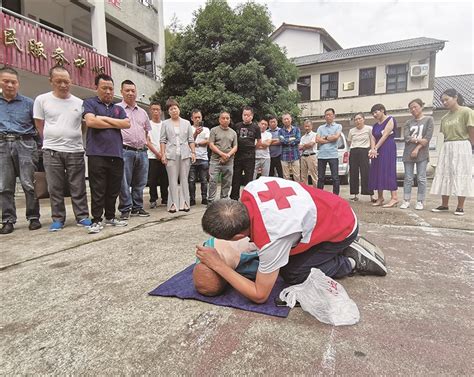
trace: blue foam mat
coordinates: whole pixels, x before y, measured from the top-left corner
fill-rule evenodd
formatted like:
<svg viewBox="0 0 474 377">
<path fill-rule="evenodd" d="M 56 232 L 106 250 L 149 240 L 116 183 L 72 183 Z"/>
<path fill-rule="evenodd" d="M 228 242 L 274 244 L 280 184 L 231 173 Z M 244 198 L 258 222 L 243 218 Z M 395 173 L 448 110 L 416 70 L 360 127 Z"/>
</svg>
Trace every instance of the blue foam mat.
<svg viewBox="0 0 474 377">
<path fill-rule="evenodd" d="M 286 318 L 289 315 L 290 307 L 277 307 L 274 302 L 275 299 L 283 289 L 288 286 L 279 276 L 267 302 L 263 304 L 255 304 L 243 296 L 229 285 L 222 295 L 214 297 L 209 297 L 199 294 L 195 289 L 192 276 L 194 265 L 193 264 L 169 279 L 150 292 L 149 295 L 156 296 L 175 297 L 183 299 L 193 299 L 220 306 L 230 307 L 234 308 L 263 314 Z"/>
</svg>

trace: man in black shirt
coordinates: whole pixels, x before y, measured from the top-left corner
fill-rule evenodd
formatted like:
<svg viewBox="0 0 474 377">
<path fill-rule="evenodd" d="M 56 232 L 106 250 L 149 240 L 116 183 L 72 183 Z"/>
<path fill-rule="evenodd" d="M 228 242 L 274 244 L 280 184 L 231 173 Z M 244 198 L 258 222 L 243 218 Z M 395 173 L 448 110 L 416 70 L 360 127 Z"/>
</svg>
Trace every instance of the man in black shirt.
<svg viewBox="0 0 474 377">
<path fill-rule="evenodd" d="M 255 165 L 255 151 L 256 141 L 259 145 L 261 141 L 261 133 L 260 129 L 256 123 L 252 122 L 254 114 L 252 107 L 248 106 L 243 107 L 242 122 L 237 123 L 234 127 L 238 137 L 238 149 L 235 155 L 234 166 L 234 172 L 232 182 L 232 189 L 230 199 L 239 200 L 240 194 L 240 186 L 249 182 L 253 178 Z M 245 182 L 242 182 L 242 172 L 245 172 Z"/>
</svg>

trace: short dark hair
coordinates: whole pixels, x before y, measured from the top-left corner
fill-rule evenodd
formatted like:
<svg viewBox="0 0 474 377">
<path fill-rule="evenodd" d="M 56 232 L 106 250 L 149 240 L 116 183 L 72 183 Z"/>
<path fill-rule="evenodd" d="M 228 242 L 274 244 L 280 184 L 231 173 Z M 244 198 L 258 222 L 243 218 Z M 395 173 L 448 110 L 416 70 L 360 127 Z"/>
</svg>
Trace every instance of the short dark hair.
<svg viewBox="0 0 474 377">
<path fill-rule="evenodd" d="M 326 113 L 326 112 L 330 111 L 334 114 L 332 115 L 335 115 L 335 110 L 332 108 L 327 108 L 324 112 L 325 115 Z"/>
<path fill-rule="evenodd" d="M 244 106 L 242 110 L 242 112 L 245 111 L 251 111 L 252 114 L 254 114 L 254 109 L 250 106 L 246 105 L 248 106 Z"/>
<path fill-rule="evenodd" d="M 166 102 L 166 107 L 168 111 L 169 109 L 169 108 L 173 106 L 177 106 L 178 108 L 180 107 L 178 101 L 172 97 L 170 97 Z"/>
<path fill-rule="evenodd" d="M 114 82 L 111 76 L 106 74 L 100 74 L 96 76 L 94 82 L 96 87 L 97 86 L 98 86 L 100 80 L 107 81 L 111 81 L 113 84 Z"/>
<path fill-rule="evenodd" d="M 127 79 L 123 81 L 122 81 L 121 85 L 121 89 L 123 89 L 124 85 L 132 85 L 136 87 L 136 84 L 132 81 Z"/>
<path fill-rule="evenodd" d="M 272 114 L 268 115 L 267 116 L 268 121 L 273 120 L 271 119 L 276 119 L 278 122 L 278 119 L 276 115 Z"/>
<path fill-rule="evenodd" d="M 201 113 L 202 114 L 201 110 L 200 110 L 196 108 L 194 109 L 193 109 L 191 113 L 192 115 L 197 113 Z"/>
<path fill-rule="evenodd" d="M 7 73 L 15 75 L 18 79 L 18 72 L 14 69 L 10 67 L 6 66 L 5 66 L 1 68 L 0 69 L 0 74 L 3 73 Z"/>
<path fill-rule="evenodd" d="M 377 104 L 373 105 L 370 111 L 371 115 L 372 114 L 376 111 L 382 111 L 385 115 L 386 113 L 386 109 L 384 105 L 382 104 Z"/>
<path fill-rule="evenodd" d="M 206 210 L 202 218 L 202 227 L 205 232 L 216 238 L 227 240 L 231 240 L 234 236 L 250 228 L 250 219 L 247 209 L 244 204 L 238 201 L 229 199 L 221 199 L 210 204 Z"/>
<path fill-rule="evenodd" d="M 161 110 L 161 103 L 157 101 L 152 101 L 149 106 L 150 106 L 150 108 L 153 106 L 159 106 Z"/>
<path fill-rule="evenodd" d="M 68 74 L 70 73 L 64 66 L 58 65 L 54 65 L 49 71 L 49 78 L 52 78 L 55 71 L 64 71 L 68 73 Z"/>
<path fill-rule="evenodd" d="M 462 106 L 464 103 L 464 99 L 462 95 L 456 90 L 453 88 L 448 88 L 450 89 L 446 89 L 442 94 L 441 93 L 440 100 L 443 95 L 446 95 L 453 98 L 456 97 L 457 97 L 457 101 L 458 105 Z"/>
<path fill-rule="evenodd" d="M 411 100 L 408 104 L 408 109 L 412 103 L 416 103 L 421 107 L 422 107 L 426 104 L 419 98 L 418 98 Z"/>
<path fill-rule="evenodd" d="M 219 119 L 221 115 L 224 114 L 224 113 L 229 115 L 230 117 L 230 112 L 226 110 L 221 110 L 223 111 L 220 111 L 219 115 Z"/>
<path fill-rule="evenodd" d="M 364 120 L 365 118 L 365 116 L 363 112 L 358 112 L 354 114 L 352 118 L 353 119 L 355 119 L 356 116 L 361 116 Z"/>
</svg>

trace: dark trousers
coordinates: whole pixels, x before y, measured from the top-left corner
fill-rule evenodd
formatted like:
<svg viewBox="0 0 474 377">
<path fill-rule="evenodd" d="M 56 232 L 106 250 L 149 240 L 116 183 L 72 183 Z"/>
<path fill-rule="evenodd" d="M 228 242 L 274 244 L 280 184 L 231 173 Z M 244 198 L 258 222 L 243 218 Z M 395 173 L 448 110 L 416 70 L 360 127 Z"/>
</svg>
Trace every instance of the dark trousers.
<svg viewBox="0 0 474 377">
<path fill-rule="evenodd" d="M 325 177 L 326 165 L 329 164 L 333 186 L 333 193 L 339 196 L 340 186 L 340 182 L 338 172 L 338 166 L 339 162 L 338 158 L 334 158 L 330 159 L 318 159 L 318 179 L 317 188 L 324 189 L 324 183 Z"/>
<path fill-rule="evenodd" d="M 50 196 L 51 212 L 53 221 L 58 221 L 64 223 L 66 219 L 66 211 L 64 199 L 65 193 L 69 189 L 74 215 L 75 213 L 76 222 L 89 217 L 89 213 L 86 192 L 84 152 L 67 153 L 50 150 L 43 150 L 43 156 L 44 166 L 48 184 L 48 189 Z"/>
<path fill-rule="evenodd" d="M 169 185 L 167 172 L 166 167 L 160 160 L 154 159 L 149 159 L 148 183 L 149 189 L 149 202 L 156 202 L 158 199 L 157 185 L 160 187 L 160 192 L 163 204 L 166 204 L 168 199 L 168 187 Z"/>
<path fill-rule="evenodd" d="M 251 158 L 234 160 L 234 171 L 232 181 L 232 189 L 231 193 L 230 198 L 234 200 L 239 200 L 240 194 L 240 189 L 241 185 L 245 185 L 253 179 L 255 166 L 255 157 Z M 245 172 L 245 180 L 242 179 L 242 173 Z"/>
<path fill-rule="evenodd" d="M 196 160 L 196 162 L 191 165 L 188 179 L 189 185 L 190 200 L 195 202 L 196 181 L 198 176 L 199 177 L 201 188 L 201 199 L 207 199 L 208 180 L 209 166 L 209 162 L 206 160 Z"/>
<path fill-rule="evenodd" d="M 109 220 L 115 218 L 116 201 L 120 192 L 124 171 L 124 164 L 122 159 L 117 157 L 95 156 L 88 156 L 88 161 L 89 183 L 91 194 L 91 213 L 93 218 L 93 222 L 98 222 L 102 221 L 102 216 L 105 210 L 105 218 Z"/>
<path fill-rule="evenodd" d="M 369 148 L 354 148 L 350 150 L 349 164 L 350 166 L 350 194 L 354 195 L 359 194 L 359 173 L 360 177 L 361 195 L 373 195 L 373 191 L 368 189 L 369 165 L 369 158 L 368 156 Z"/>
<path fill-rule="evenodd" d="M 347 257 L 341 254 L 357 238 L 358 232 L 358 226 L 351 235 L 344 240 L 336 243 L 329 242 L 325 242 L 315 245 L 308 250 L 302 253 L 296 255 L 290 256 L 288 264 L 280 269 L 280 274 L 287 283 L 292 285 L 301 283 L 305 281 L 311 272 L 311 268 L 315 268 L 319 269 L 331 278 L 341 278 L 348 275 L 352 272 L 352 267 Z"/>
<path fill-rule="evenodd" d="M 275 157 L 271 157 L 270 162 L 270 169 L 269 176 L 275 176 L 275 169 L 277 174 L 276 176 L 282 178 L 283 178 L 283 174 L 281 162 L 281 157 L 279 156 Z"/>
</svg>

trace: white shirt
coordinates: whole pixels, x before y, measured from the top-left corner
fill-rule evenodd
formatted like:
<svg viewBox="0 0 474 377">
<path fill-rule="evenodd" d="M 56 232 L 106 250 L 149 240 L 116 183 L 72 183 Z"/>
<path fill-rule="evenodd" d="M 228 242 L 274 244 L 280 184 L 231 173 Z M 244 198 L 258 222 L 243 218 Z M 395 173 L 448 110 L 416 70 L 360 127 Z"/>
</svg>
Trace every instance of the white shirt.
<svg viewBox="0 0 474 377">
<path fill-rule="evenodd" d="M 160 136 L 161 132 L 162 122 L 157 123 L 150 120 L 151 130 L 149 133 L 150 138 L 153 145 L 157 151 L 160 151 Z M 148 148 L 147 152 L 149 160 L 150 159 L 157 159 L 156 155 L 151 151 Z"/>
<path fill-rule="evenodd" d="M 255 156 L 256 158 L 265 159 L 270 159 L 270 154 L 269 147 L 262 149 L 256 149 Z M 261 142 L 264 143 L 265 141 L 272 140 L 272 134 L 268 131 L 266 131 L 261 134 Z"/>
<path fill-rule="evenodd" d="M 308 133 L 303 134 L 300 141 L 300 145 L 307 144 L 311 142 L 315 142 L 316 134 L 315 132 L 311 131 Z M 317 144 L 315 143 L 313 147 L 313 148 L 301 150 L 303 155 L 308 155 L 313 153 L 317 153 Z"/>
<path fill-rule="evenodd" d="M 209 128 L 205 127 L 202 127 L 202 131 L 197 136 L 195 140 L 195 155 L 197 160 L 208 160 L 208 156 L 207 145 L 205 146 L 199 146 L 198 144 L 203 142 L 204 141 L 209 140 L 210 132 Z M 196 129 L 193 125 L 192 127 L 192 128 L 193 135 Z"/>
<path fill-rule="evenodd" d="M 66 99 L 62 99 L 54 96 L 52 92 L 48 92 L 37 97 L 34 103 L 33 112 L 33 117 L 36 119 L 44 120 L 43 145 L 43 149 L 49 149 L 60 152 L 72 153 L 83 152 L 84 150 L 82 132 L 82 123 L 83 101 L 73 95 Z"/>
</svg>

